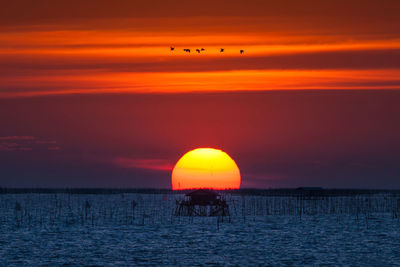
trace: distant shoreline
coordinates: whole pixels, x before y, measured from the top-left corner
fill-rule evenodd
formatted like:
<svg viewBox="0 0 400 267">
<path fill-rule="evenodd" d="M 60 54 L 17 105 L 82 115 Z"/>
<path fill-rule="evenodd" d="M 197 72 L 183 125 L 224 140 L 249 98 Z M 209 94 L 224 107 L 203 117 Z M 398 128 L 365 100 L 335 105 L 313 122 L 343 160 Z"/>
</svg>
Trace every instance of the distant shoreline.
<svg viewBox="0 0 400 267">
<path fill-rule="evenodd" d="M 298 188 L 287 188 L 265 189 L 251 189 L 247 188 L 228 190 L 215 190 L 221 193 L 237 195 L 273 196 L 300 196 L 304 195 L 321 196 L 341 196 L 366 195 L 384 193 L 389 193 L 400 196 L 400 189 L 391 190 L 387 189 L 327 189 L 315 187 L 300 187 Z M 0 188 L 0 194 L 127 194 L 131 193 L 144 194 L 183 194 L 194 190 L 178 190 L 166 189 L 144 188 Z"/>
</svg>

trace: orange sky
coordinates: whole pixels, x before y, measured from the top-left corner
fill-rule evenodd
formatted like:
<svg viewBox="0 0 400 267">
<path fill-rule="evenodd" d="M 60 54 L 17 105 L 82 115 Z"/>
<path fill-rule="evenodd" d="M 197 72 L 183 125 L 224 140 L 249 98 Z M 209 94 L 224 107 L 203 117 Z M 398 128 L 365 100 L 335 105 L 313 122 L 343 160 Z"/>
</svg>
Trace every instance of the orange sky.
<svg viewBox="0 0 400 267">
<path fill-rule="evenodd" d="M 240 168 L 243 187 L 286 187 L 309 186 L 364 188 L 399 188 L 400 130 L 398 119 L 400 112 L 400 1 L 388 0 L 204 0 L 200 1 L 166 0 L 13 0 L 2 3 L 0 10 L 0 170 L 0 186 L 119 187 L 171 187 L 171 169 L 183 153 L 198 147 L 213 147 L 221 149 L 233 157 Z M 207 49 L 198 55 L 194 49 L 203 47 Z M 184 53 L 183 48 L 191 48 L 192 54 Z"/>
<path fill-rule="evenodd" d="M 80 93 L 119 93 L 227 91 L 306 89 L 400 89 L 400 20 L 396 13 L 400 6 L 397 1 L 333 1 L 255 1 L 203 1 L 199 3 L 183 1 L 155 1 L 151 2 L 125 1 L 112 2 L 106 1 L 88 1 L 83 3 L 72 1 L 41 1 L 34 3 L 19 0 L 8 3 L 0 12 L 0 97 L 29 96 Z M 199 54 L 195 53 L 194 49 L 203 47 L 207 50 Z M 192 48 L 192 53 L 183 53 L 182 48 Z M 177 48 L 173 53 L 169 49 L 171 44 Z M 223 54 L 218 52 L 220 47 L 226 48 Z M 239 49 L 244 49 L 245 53 L 240 56 Z"/>
</svg>

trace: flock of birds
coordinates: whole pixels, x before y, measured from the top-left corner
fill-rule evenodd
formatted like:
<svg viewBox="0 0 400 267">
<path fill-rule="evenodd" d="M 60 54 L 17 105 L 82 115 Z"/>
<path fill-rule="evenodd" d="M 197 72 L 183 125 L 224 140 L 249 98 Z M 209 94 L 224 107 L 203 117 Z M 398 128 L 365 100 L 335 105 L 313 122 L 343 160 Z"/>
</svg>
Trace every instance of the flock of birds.
<svg viewBox="0 0 400 267">
<path fill-rule="evenodd" d="M 200 53 L 206 50 L 204 49 L 206 48 L 202 48 L 194 50 L 198 53 Z M 190 53 L 191 51 L 191 49 L 188 49 L 186 48 L 182 50 L 185 52 Z M 224 48 L 220 48 L 220 53 L 222 53 L 226 50 Z M 243 54 L 244 52 L 245 51 L 241 49 L 240 51 L 239 49 L 240 54 Z M 171 46 L 170 49 L 172 51 L 176 50 L 174 49 L 176 48 Z"/>
</svg>

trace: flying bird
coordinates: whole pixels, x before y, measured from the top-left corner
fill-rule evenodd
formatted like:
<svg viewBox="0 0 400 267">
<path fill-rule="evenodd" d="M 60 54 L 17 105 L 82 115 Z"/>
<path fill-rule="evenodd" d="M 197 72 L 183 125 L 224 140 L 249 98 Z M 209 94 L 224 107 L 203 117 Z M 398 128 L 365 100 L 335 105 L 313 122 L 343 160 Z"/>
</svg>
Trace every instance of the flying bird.
<svg viewBox="0 0 400 267">
<path fill-rule="evenodd" d="M 220 51 L 221 53 L 224 52 L 224 48 L 221 48 Z"/>
<path fill-rule="evenodd" d="M 174 51 L 175 47 L 170 47 L 170 50 L 173 51 Z"/>
<path fill-rule="evenodd" d="M 205 51 L 205 49 L 203 48 L 201 48 L 201 51 Z"/>
<path fill-rule="evenodd" d="M 196 52 L 200 53 L 200 49 L 196 49 Z"/>
<path fill-rule="evenodd" d="M 244 50 L 240 50 L 240 54 L 243 54 L 244 52 Z"/>
<path fill-rule="evenodd" d="M 184 51 L 190 53 L 190 49 L 183 49 Z"/>
</svg>

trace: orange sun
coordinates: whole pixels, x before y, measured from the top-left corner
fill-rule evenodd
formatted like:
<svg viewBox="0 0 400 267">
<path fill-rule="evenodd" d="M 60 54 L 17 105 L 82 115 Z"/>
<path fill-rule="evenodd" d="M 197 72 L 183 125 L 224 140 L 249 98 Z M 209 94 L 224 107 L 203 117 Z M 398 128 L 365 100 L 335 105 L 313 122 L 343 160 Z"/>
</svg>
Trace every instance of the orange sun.
<svg viewBox="0 0 400 267">
<path fill-rule="evenodd" d="M 209 188 L 218 190 L 227 189 L 239 189 L 240 187 L 241 178 L 239 169 L 234 160 L 226 153 L 220 150 L 211 148 L 199 148 L 190 151 L 180 158 L 180 159 L 176 164 L 172 172 L 172 186 L 173 190 L 201 188 Z"/>
</svg>

